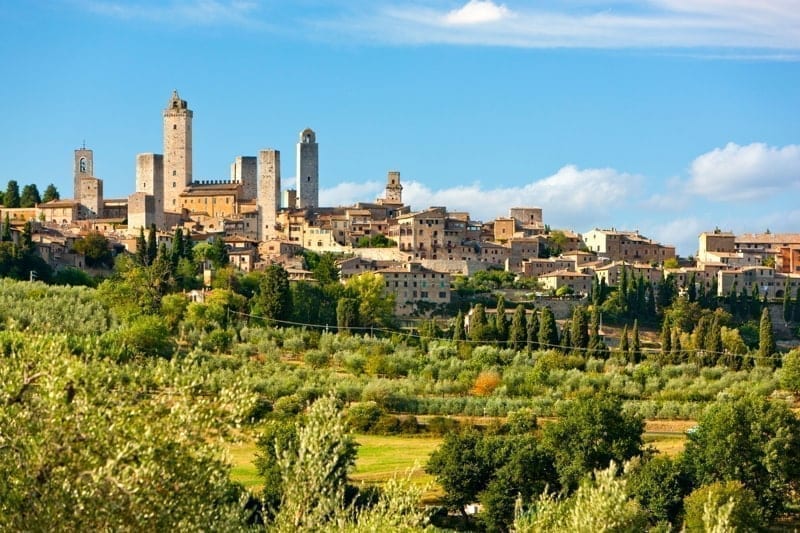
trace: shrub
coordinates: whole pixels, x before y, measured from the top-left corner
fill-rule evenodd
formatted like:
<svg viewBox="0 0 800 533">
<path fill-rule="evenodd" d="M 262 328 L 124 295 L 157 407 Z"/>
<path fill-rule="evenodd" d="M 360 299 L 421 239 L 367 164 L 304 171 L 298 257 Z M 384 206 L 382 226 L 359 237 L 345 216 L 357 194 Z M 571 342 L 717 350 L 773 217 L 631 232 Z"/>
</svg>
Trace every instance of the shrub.
<svg viewBox="0 0 800 533">
<path fill-rule="evenodd" d="M 437 416 L 430 418 L 427 424 L 427 431 L 435 435 L 441 436 L 458 431 L 460 427 L 460 424 L 457 420 L 441 416 Z"/>
<path fill-rule="evenodd" d="M 345 419 L 347 424 L 353 431 L 365 433 L 370 432 L 378 421 L 384 414 L 384 410 L 373 401 L 368 401 L 354 405 L 348 409 Z"/>
<path fill-rule="evenodd" d="M 494 370 L 490 370 L 488 371 L 482 371 L 476 378 L 471 391 L 473 395 L 482 396 L 489 396 L 500 384 L 502 380 L 500 375 Z"/>
<path fill-rule="evenodd" d="M 330 355 L 322 350 L 308 350 L 304 356 L 304 362 L 308 365 L 315 369 L 323 368 L 329 365 L 330 361 Z"/>
<path fill-rule="evenodd" d="M 685 498 L 685 527 L 687 531 L 758 531 L 764 528 L 764 523 L 760 507 L 756 501 L 753 493 L 740 482 L 736 481 L 717 482 L 698 488 Z"/>
</svg>

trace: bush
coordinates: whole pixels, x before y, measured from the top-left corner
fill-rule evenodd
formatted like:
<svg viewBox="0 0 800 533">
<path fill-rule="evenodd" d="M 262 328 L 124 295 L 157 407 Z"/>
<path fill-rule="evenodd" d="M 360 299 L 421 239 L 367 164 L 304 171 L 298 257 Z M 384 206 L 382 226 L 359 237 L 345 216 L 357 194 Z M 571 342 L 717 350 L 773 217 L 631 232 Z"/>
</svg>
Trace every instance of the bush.
<svg viewBox="0 0 800 533">
<path fill-rule="evenodd" d="M 400 418 L 392 415 L 384 414 L 377 421 L 372 428 L 373 433 L 384 435 L 393 435 L 401 433 L 402 430 Z"/>
<path fill-rule="evenodd" d="M 308 350 L 304 356 L 304 362 L 311 367 L 315 369 L 323 368 L 328 366 L 330 362 L 330 355 L 322 350 Z"/>
<path fill-rule="evenodd" d="M 684 503 L 686 516 L 684 525 L 687 531 L 761 531 L 765 525 L 758 505 L 752 492 L 744 487 L 743 483 L 736 481 L 714 483 L 700 487 L 686 497 Z"/>
<path fill-rule="evenodd" d="M 427 426 L 427 430 L 428 432 L 438 436 L 443 436 L 449 433 L 457 432 L 460 428 L 460 424 L 457 420 L 441 416 L 435 416 L 428 421 Z"/>
<path fill-rule="evenodd" d="M 371 431 L 375 425 L 385 413 L 383 409 L 377 405 L 375 401 L 368 401 L 354 405 L 348 409 L 345 419 L 347 424 L 353 431 L 358 432 L 367 433 Z"/>
</svg>

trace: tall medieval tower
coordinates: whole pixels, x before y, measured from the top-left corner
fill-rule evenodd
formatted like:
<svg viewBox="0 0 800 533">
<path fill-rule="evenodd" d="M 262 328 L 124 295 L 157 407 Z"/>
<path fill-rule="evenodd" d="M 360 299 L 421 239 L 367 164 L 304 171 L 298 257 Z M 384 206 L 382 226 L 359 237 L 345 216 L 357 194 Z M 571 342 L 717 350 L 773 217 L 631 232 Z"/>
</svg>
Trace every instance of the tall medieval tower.
<svg viewBox="0 0 800 533">
<path fill-rule="evenodd" d="M 163 114 L 163 134 L 164 150 L 163 157 L 164 211 L 173 213 L 180 212 L 179 194 L 192 183 L 192 124 L 193 112 L 189 109 L 186 101 L 179 98 L 178 91 L 174 91 Z"/>
<path fill-rule="evenodd" d="M 317 208 L 319 204 L 319 154 L 314 131 L 308 128 L 300 132 L 300 140 L 297 144 L 297 158 L 296 162 L 297 166 L 296 174 L 297 184 L 297 208 Z"/>
<path fill-rule="evenodd" d="M 81 148 L 74 151 L 74 178 L 73 199 L 80 202 L 81 192 L 81 179 L 93 177 L 93 150 L 87 149 L 84 144 Z"/>
<path fill-rule="evenodd" d="M 272 238 L 275 234 L 275 229 L 280 202 L 280 151 L 272 149 L 267 149 L 259 151 L 258 160 L 258 187 L 257 198 L 258 220 L 258 240 L 262 241 Z"/>
</svg>

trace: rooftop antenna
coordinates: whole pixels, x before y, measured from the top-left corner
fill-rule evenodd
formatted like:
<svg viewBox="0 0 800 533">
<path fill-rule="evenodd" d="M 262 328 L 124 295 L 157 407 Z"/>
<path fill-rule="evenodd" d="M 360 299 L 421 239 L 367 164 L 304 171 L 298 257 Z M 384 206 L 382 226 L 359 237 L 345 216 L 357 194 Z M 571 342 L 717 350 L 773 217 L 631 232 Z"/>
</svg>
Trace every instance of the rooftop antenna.
<svg viewBox="0 0 800 533">
<path fill-rule="evenodd" d="M 85 138 L 82 143 L 82 150 L 85 150 Z"/>
</svg>

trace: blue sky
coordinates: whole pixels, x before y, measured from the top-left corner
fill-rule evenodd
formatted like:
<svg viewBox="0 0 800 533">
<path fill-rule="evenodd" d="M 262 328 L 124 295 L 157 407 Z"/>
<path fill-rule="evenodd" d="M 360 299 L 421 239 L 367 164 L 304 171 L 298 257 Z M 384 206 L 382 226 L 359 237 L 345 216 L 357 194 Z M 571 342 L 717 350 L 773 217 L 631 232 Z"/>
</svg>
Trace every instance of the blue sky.
<svg viewBox="0 0 800 533">
<path fill-rule="evenodd" d="M 336 205 L 373 200 L 381 194 L 388 170 L 400 170 L 406 199 L 415 209 L 441 204 L 485 220 L 507 215 L 509 206 L 542 206 L 546 223 L 583 232 L 598 226 L 630 229 L 677 246 L 683 256 L 695 253 L 698 233 L 718 227 L 737 232 L 800 232 L 800 12 L 796 0 L 502 1 L 433 0 L 425 2 L 384 0 L 278 1 L 216 0 L 34 0 L 0 3 L 0 64 L 3 68 L 0 182 L 56 184 L 64 197 L 71 196 L 72 151 L 84 141 L 95 153 L 95 175 L 104 179 L 106 197 L 121 197 L 133 192 L 136 153 L 162 151 L 161 112 L 175 88 L 194 110 L 194 176 L 198 179 L 227 178 L 232 159 L 269 147 L 281 150 L 284 181 L 294 176 L 294 146 L 301 129 L 313 127 L 320 145 L 321 204 Z"/>
</svg>

